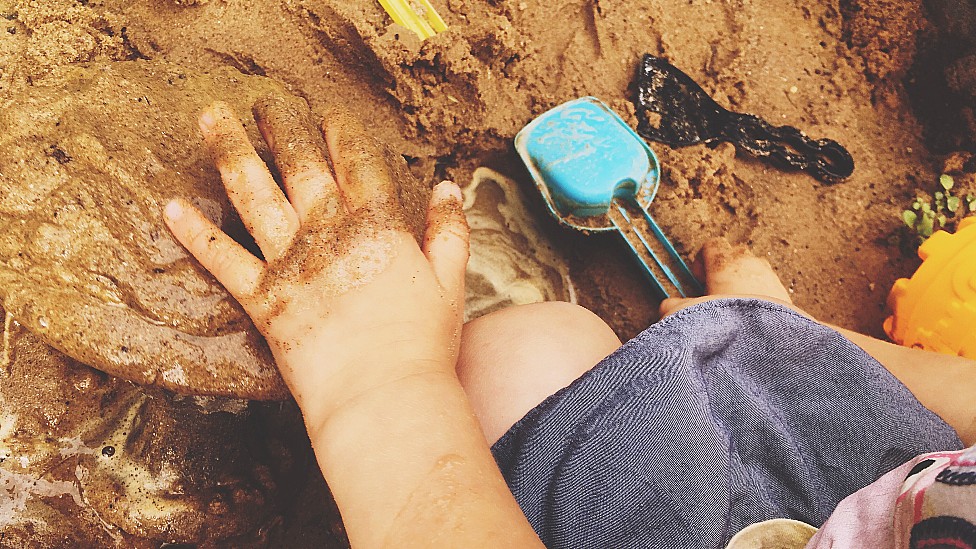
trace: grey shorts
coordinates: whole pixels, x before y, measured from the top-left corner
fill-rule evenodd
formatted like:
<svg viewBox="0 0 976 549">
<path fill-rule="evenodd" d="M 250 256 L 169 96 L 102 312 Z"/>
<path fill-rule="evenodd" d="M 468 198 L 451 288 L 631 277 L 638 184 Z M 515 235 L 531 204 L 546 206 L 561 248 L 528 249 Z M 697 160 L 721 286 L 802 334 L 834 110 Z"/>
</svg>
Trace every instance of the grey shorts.
<svg viewBox="0 0 976 549">
<path fill-rule="evenodd" d="M 751 299 L 713 300 L 681 311 L 653 325 L 566 388 L 548 398 L 513 426 L 491 449 L 522 510 L 548 547 L 598 548 L 603 547 L 722 548 L 737 531 L 755 522 L 783 516 L 820 526 L 842 499 L 919 453 L 963 448 L 954 430 L 918 402 L 910 392 L 874 359 L 835 331 L 774 303 Z"/>
</svg>

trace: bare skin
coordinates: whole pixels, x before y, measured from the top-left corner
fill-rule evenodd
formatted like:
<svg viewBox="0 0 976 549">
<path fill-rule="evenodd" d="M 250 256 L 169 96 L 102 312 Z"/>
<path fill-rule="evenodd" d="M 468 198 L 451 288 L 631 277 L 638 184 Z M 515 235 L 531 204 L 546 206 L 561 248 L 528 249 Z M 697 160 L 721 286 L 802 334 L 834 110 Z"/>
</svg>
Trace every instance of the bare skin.
<svg viewBox="0 0 976 549">
<path fill-rule="evenodd" d="M 333 173 L 306 121 L 280 108 L 273 116 L 260 116 L 261 129 L 277 155 L 287 196 L 282 193 L 251 146 L 237 117 L 225 104 L 216 103 L 201 115 L 200 126 L 231 199 L 267 261 L 251 255 L 189 204 L 170 202 L 164 216 L 175 236 L 240 302 L 267 339 L 284 378 L 300 406 L 319 463 L 338 504 L 351 544 L 356 547 L 542 546 L 502 479 L 454 369 L 459 346 L 468 232 L 457 186 L 446 181 L 433 190 L 423 248 L 408 233 L 397 205 L 394 183 L 376 143 L 350 117 L 334 117 L 324 131 Z M 292 135 L 286 154 L 279 135 Z"/>
<path fill-rule="evenodd" d="M 398 209 L 392 176 L 376 146 L 358 123 L 346 116 L 336 116 L 324 130 L 330 163 L 306 114 L 270 100 L 258 108 L 259 124 L 276 157 L 287 195 L 282 194 L 228 106 L 218 103 L 203 112 L 200 125 L 231 199 L 267 260 L 254 257 L 187 203 L 169 203 L 164 216 L 175 236 L 239 301 L 268 340 L 286 382 L 301 408 L 319 463 L 336 499 L 354 547 L 495 547 L 542 547 L 495 466 L 488 446 L 537 403 L 577 378 L 620 344 L 607 325 L 587 311 L 569 304 L 541 304 L 492 314 L 461 328 L 468 229 L 461 211 L 460 189 L 447 181 L 434 188 L 422 247 L 410 235 Z M 976 395 L 976 368 L 972 361 L 905 349 L 854 333 L 842 331 L 889 368 L 927 406 L 953 426 L 968 445 L 976 441 L 976 417 L 969 396 Z M 666 300 L 661 315 L 715 297 L 757 297 L 793 306 L 789 295 L 767 262 L 720 239 L 707 243 L 696 266 L 710 296 L 691 300 Z M 947 382 L 954 385 L 952 396 L 943 391 Z"/>
<path fill-rule="evenodd" d="M 579 306 L 563 302 L 545 302 L 506 308 L 471 321 L 464 325 L 457 371 L 488 442 L 494 443 L 516 422 L 548 396 L 567 386 L 619 347 L 621 343 L 610 327 L 593 313 Z"/>
</svg>

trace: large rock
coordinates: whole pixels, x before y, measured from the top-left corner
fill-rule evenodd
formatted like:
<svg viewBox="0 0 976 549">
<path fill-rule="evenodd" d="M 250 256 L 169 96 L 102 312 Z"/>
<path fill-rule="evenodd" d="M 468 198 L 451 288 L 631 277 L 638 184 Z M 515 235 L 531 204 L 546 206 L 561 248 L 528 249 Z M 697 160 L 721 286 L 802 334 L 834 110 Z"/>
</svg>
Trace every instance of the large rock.
<svg viewBox="0 0 976 549">
<path fill-rule="evenodd" d="M 160 386 L 181 393 L 263 399 L 283 399 L 288 393 L 263 339 L 234 299 L 184 251 L 165 228 L 160 214 L 170 198 L 182 197 L 197 205 L 226 230 L 243 233 L 197 130 L 196 117 L 205 106 L 218 98 L 229 102 L 244 120 L 253 140 L 267 156 L 249 108 L 259 96 L 284 91 L 270 78 L 244 76 L 232 69 L 198 75 L 164 63 L 136 61 L 70 67 L 30 88 L 16 100 L 0 105 L 0 177 L 4 190 L 0 197 L 0 298 L 9 313 L 48 343 L 78 361 L 139 384 Z"/>
</svg>

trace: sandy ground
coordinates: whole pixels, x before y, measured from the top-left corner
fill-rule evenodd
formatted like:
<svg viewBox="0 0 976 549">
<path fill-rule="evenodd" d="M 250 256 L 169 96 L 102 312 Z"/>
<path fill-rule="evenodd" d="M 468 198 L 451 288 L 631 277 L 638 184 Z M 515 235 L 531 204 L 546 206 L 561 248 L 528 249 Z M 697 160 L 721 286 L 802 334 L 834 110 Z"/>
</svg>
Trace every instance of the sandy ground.
<svg viewBox="0 0 976 549">
<path fill-rule="evenodd" d="M 318 109 L 339 101 L 361 112 L 375 132 L 407 157 L 417 175 L 429 183 L 446 176 L 466 183 L 477 166 L 489 165 L 529 187 L 523 169 L 512 152 L 511 138 L 533 116 L 563 101 L 587 94 L 602 98 L 631 120 L 631 83 L 640 53 L 662 54 L 699 81 L 722 105 L 799 127 L 813 137 L 832 137 L 849 148 L 858 164 L 853 178 L 828 188 L 804 174 L 780 172 L 724 146 L 672 150 L 657 144 L 665 175 L 654 212 L 680 249 L 691 255 L 707 237 L 722 234 L 751 245 L 774 264 L 803 307 L 825 320 L 878 335 L 885 295 L 893 279 L 911 273 L 914 262 L 888 241 L 899 229 L 897 214 L 915 188 L 933 181 L 941 167 L 922 141 L 922 129 L 909 110 L 907 98 L 898 80 L 909 68 L 916 32 L 927 23 L 910 3 L 878 2 L 845 17 L 839 3 L 758 1 L 532 2 L 448 2 L 439 6 L 451 30 L 421 44 L 408 32 L 393 25 L 374 1 L 337 2 L 290 0 L 279 2 L 69 1 L 6 2 L 10 29 L 2 44 L 8 59 L 3 75 L 4 93 L 13 94 L 21 83 L 43 79 L 55 65 L 96 59 L 162 58 L 196 70 L 231 65 L 246 73 L 275 77 Z M 619 246 L 604 239 L 589 240 L 553 231 L 569 258 L 581 301 L 602 313 L 626 338 L 653 321 L 653 297 Z"/>
<path fill-rule="evenodd" d="M 626 340 L 656 319 L 656 299 L 621 243 L 610 237 L 585 237 L 559 229 L 547 215 L 511 145 L 515 133 L 536 115 L 564 101 L 588 94 L 602 98 L 634 125 L 632 80 L 641 53 L 663 55 L 694 78 L 723 106 L 798 127 L 814 138 L 829 137 L 848 147 L 857 164 L 852 178 L 829 187 L 802 173 L 780 172 L 726 145 L 675 150 L 652 144 L 661 161 L 663 179 L 652 213 L 681 252 L 690 257 L 708 237 L 723 235 L 769 259 L 800 306 L 821 320 L 880 336 L 887 292 L 896 278 L 910 275 L 919 262 L 904 246 L 900 214 L 919 188 L 930 188 L 943 170 L 943 155 L 973 146 L 961 100 L 941 105 L 957 126 L 926 126 L 935 116 L 916 117 L 911 101 L 932 92 L 914 61 L 917 43 L 938 46 L 940 38 L 928 16 L 912 1 L 768 0 L 554 0 L 433 0 L 450 30 L 423 43 L 391 22 L 374 0 L 285 0 L 0 0 L 7 33 L 0 33 L 0 99 L 12 103 L 28 87 L 57 76 L 57 66 L 99 60 L 161 59 L 199 72 L 229 65 L 246 74 L 273 77 L 322 112 L 329 103 L 342 103 L 361 114 L 375 133 L 405 156 L 414 174 L 429 186 L 445 177 L 462 183 L 492 181 L 482 201 L 483 232 L 474 252 L 482 266 L 504 256 L 510 271 L 501 274 L 487 266 L 474 268 L 468 281 L 482 293 L 509 292 L 495 302 L 473 294 L 468 304 L 487 311 L 501 302 L 573 297 L 602 316 Z M 289 544 L 322 543 L 335 536 L 314 512 L 291 521 Z M 474 177 L 479 167 L 491 168 L 495 175 Z M 521 255 L 505 252 L 515 245 L 532 252 Z M 473 206 L 478 195 L 470 185 L 466 196 Z"/>
<path fill-rule="evenodd" d="M 896 53 L 863 59 L 844 41 L 845 23 L 839 6 L 821 2 L 531 2 L 452 2 L 440 7 L 452 30 L 421 45 L 405 30 L 393 28 L 373 1 L 210 2 L 187 7 L 161 0 L 154 2 L 104 2 L 83 11 L 113 15 L 126 57 L 164 58 L 190 67 L 206 69 L 225 64 L 281 80 L 319 109 L 337 100 L 362 112 L 375 132 L 411 159 L 416 173 L 430 183 L 445 176 L 466 183 L 475 167 L 486 164 L 527 184 L 524 172 L 511 151 L 511 137 L 534 115 L 565 100 L 588 94 L 602 98 L 626 115 L 637 58 L 643 51 L 664 55 L 703 84 L 721 104 L 781 123 L 796 125 L 811 135 L 832 137 L 848 147 L 858 163 L 854 177 L 843 184 L 825 188 L 807 175 L 776 171 L 727 147 L 672 150 L 657 145 L 665 175 L 654 213 L 680 249 L 692 254 L 707 237 L 724 234 L 769 258 L 801 305 L 823 320 L 878 335 L 887 290 L 895 278 L 909 274 L 915 265 L 887 238 L 899 229 L 897 214 L 918 183 L 934 180 L 938 166 L 921 141 L 921 128 L 906 109 L 899 89 L 885 89 L 883 100 L 876 102 L 868 75 L 888 76 L 907 70 L 903 43 L 912 43 L 913 24 L 904 23 L 871 51 L 886 48 Z M 581 302 L 597 311 L 627 338 L 655 319 L 654 297 L 616 240 L 586 239 L 553 231 L 567 253 Z M 71 44 L 36 41 L 52 59 L 65 59 L 49 50 Z M 64 32 L 84 31 L 76 22 Z M 561 24 L 550 24 L 557 13 Z"/>
</svg>

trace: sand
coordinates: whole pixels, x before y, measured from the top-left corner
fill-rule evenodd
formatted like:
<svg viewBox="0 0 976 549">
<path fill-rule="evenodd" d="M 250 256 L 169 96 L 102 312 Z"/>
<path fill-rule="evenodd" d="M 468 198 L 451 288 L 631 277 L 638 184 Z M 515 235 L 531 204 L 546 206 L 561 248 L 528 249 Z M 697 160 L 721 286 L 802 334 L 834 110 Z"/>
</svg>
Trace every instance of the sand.
<svg viewBox="0 0 976 549">
<path fill-rule="evenodd" d="M 605 100 L 634 126 L 632 81 L 641 53 L 663 55 L 698 81 L 722 106 L 800 128 L 813 138 L 830 137 L 845 145 L 856 159 L 856 170 L 850 180 L 827 187 L 805 174 L 782 172 L 724 145 L 672 149 L 652 144 L 662 163 L 662 182 L 652 212 L 680 251 L 690 257 L 707 238 L 721 235 L 750 246 L 773 264 L 798 304 L 819 319 L 880 337 L 887 293 L 894 279 L 910 275 L 918 263 L 899 217 L 918 191 L 931 192 L 944 168 L 965 180 L 976 168 L 961 160 L 944 165 L 949 154 L 973 148 L 973 47 L 966 30 L 973 19 L 967 0 L 934 1 L 931 13 L 908 1 L 652 0 L 633 1 L 435 0 L 450 30 L 421 43 L 405 29 L 395 26 L 372 0 L 193 1 L 155 0 L 2 0 L 0 10 L 8 27 L 0 42 L 0 98 L 8 104 L 60 74 L 57 67 L 82 62 L 144 59 L 169 62 L 195 72 L 230 66 L 246 74 L 274 78 L 321 113 L 338 103 L 358 113 L 374 134 L 404 156 L 414 175 L 429 186 L 446 177 L 467 186 L 465 197 L 481 226 L 470 274 L 469 316 L 507 304 L 546 298 L 574 299 L 598 312 L 625 339 L 656 320 L 656 298 L 621 243 L 611 237 L 586 237 L 560 229 L 547 216 L 510 144 L 515 133 L 534 116 L 566 100 L 589 94 Z M 316 520 L 299 518 L 289 532 L 293 543 L 323 543 L 332 533 L 301 527 Z"/>
<path fill-rule="evenodd" d="M 267 405 L 240 400 L 180 396 L 169 391 L 147 389 L 83 365 L 41 342 L 38 337 L 6 314 L 0 398 L 0 547 L 158 547 L 160 540 L 211 543 L 218 540 L 236 547 L 261 546 L 279 522 L 312 461 L 306 445 L 292 443 L 303 434 L 293 406 Z"/>
<path fill-rule="evenodd" d="M 888 240 L 899 233 L 898 213 L 915 187 L 934 181 L 942 166 L 922 142 L 923 127 L 910 111 L 908 97 L 899 80 L 910 68 L 917 29 L 932 25 L 907 3 L 874 2 L 857 11 L 841 10 L 839 3 L 804 2 L 785 7 L 773 2 L 610 3 L 454 2 L 440 6 L 452 30 L 421 44 L 408 32 L 393 25 L 372 1 L 209 2 L 192 6 L 164 0 L 136 2 L 107 1 L 85 5 L 59 1 L 10 4 L 7 13 L 25 13 L 10 23 L 20 34 L 9 35 L 8 54 L 25 54 L 34 63 L 8 63 L 6 92 L 24 79 L 44 79 L 53 65 L 99 58 L 162 58 L 189 68 L 206 70 L 229 65 L 246 73 L 272 76 L 322 111 L 335 102 L 357 109 L 374 132 L 407 157 L 415 174 L 428 183 L 447 176 L 466 184 L 477 166 L 486 165 L 528 183 L 509 146 L 513 134 L 535 114 L 584 93 L 600 97 L 628 116 L 631 80 L 641 52 L 662 54 L 695 78 L 724 106 L 799 127 L 813 137 L 832 137 L 848 147 L 858 163 L 854 177 L 842 184 L 826 188 L 804 174 L 780 172 L 726 147 L 673 150 L 657 145 L 665 174 L 655 211 L 680 249 L 691 255 L 710 235 L 727 234 L 771 259 L 801 305 L 819 318 L 878 335 L 885 295 L 893 279 L 910 273 L 915 262 Z M 629 260 L 612 241 L 591 241 L 556 233 L 567 244 L 581 301 L 603 313 L 624 337 L 632 335 L 654 318 L 653 298 Z M 556 12 L 563 23 L 548 24 Z"/>
<path fill-rule="evenodd" d="M 265 343 L 240 307 L 161 225 L 161 208 L 171 199 L 180 198 L 195 204 L 226 230 L 243 233 L 208 153 L 200 147 L 195 121 L 198 112 L 216 98 L 232 94 L 241 116 L 250 114 L 250 104 L 261 95 L 284 92 L 268 78 L 245 78 L 231 68 L 205 76 L 162 62 L 130 61 L 61 67 L 56 75 L 33 84 L 0 114 L 0 122 L 8 130 L 0 140 L 0 164 L 9 181 L 0 206 L 0 297 L 7 311 L 48 342 L 79 361 L 141 384 L 160 386 L 183 393 L 262 399 L 286 398 L 287 391 Z M 252 119 L 251 134 L 259 135 Z"/>
</svg>

